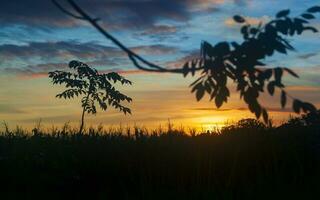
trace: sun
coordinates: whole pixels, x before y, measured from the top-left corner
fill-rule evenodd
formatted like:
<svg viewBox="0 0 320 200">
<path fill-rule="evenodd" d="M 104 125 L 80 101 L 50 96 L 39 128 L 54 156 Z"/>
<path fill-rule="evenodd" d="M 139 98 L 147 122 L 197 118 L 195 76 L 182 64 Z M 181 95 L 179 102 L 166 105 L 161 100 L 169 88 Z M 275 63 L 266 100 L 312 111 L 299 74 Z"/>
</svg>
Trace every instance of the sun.
<svg viewBox="0 0 320 200">
<path fill-rule="evenodd" d="M 201 117 L 197 119 L 197 121 L 199 125 L 198 129 L 201 131 L 206 131 L 204 132 L 210 131 L 214 131 L 218 130 L 222 128 L 227 125 L 228 118 L 224 116 L 207 116 L 205 117 Z"/>
</svg>

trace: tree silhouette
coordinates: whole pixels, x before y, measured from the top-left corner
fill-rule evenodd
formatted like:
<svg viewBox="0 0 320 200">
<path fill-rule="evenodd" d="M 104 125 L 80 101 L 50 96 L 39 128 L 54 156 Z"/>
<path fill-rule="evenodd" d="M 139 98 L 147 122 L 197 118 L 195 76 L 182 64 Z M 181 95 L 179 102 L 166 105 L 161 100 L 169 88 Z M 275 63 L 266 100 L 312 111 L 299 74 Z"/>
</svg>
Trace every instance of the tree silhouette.
<svg viewBox="0 0 320 200">
<path fill-rule="evenodd" d="M 228 79 L 233 80 L 237 87 L 237 91 L 240 91 L 240 96 L 248 106 L 249 110 L 258 118 L 262 115 L 265 122 L 269 122 L 267 110 L 258 102 L 258 97 L 267 89 L 268 93 L 273 96 L 277 87 L 281 92 L 281 107 L 285 108 L 288 96 L 294 100 L 292 105 L 294 112 L 299 113 L 302 111 L 306 113 L 311 112 L 316 112 L 316 108 L 311 104 L 297 99 L 287 94 L 285 90 L 285 86 L 282 81 L 282 77 L 285 72 L 297 78 L 299 77 L 295 72 L 286 67 L 264 68 L 266 64 L 261 61 L 277 52 L 283 54 L 287 54 L 287 52 L 295 50 L 286 37 L 289 36 L 299 35 L 306 31 L 319 32 L 316 28 L 307 25 L 310 19 L 315 19 L 313 13 L 320 12 L 320 7 L 312 7 L 298 17 L 292 18 L 289 17 L 290 10 L 284 10 L 277 13 L 276 18 L 264 25 L 261 23 L 257 26 L 253 26 L 246 22 L 246 19 L 238 15 L 232 17 L 236 22 L 242 24 L 241 32 L 244 41 L 240 44 L 235 42 L 221 42 L 213 46 L 209 43 L 204 41 L 201 47 L 201 58 L 188 62 L 184 66 L 184 76 L 190 73 L 194 76 L 197 69 L 201 69 L 201 74 L 199 78 L 190 85 L 195 93 L 198 101 L 202 99 L 205 93 L 209 94 L 210 100 L 214 99 L 217 107 L 221 107 L 228 99 L 230 92 L 227 86 Z"/>
<path fill-rule="evenodd" d="M 57 98 L 71 99 L 79 96 L 83 96 L 81 100 L 82 112 L 80 129 L 78 134 L 82 134 L 84 123 L 84 117 L 85 113 L 92 114 L 96 114 L 97 110 L 95 104 L 98 103 L 101 109 L 105 111 L 109 106 L 113 107 L 126 114 L 128 113 L 131 114 L 131 110 L 121 104 L 125 101 L 130 102 L 133 100 L 115 89 L 111 82 L 115 83 L 119 82 L 123 85 L 129 84 L 129 85 L 133 84 L 130 81 L 121 76 L 117 73 L 113 72 L 101 74 L 95 69 L 91 67 L 84 63 L 77 61 L 71 61 L 68 66 L 73 72 L 63 71 L 59 71 L 49 72 L 49 76 L 52 80 L 53 84 L 58 84 L 60 85 L 65 84 L 66 90 L 61 93 L 56 95 Z"/>
<path fill-rule="evenodd" d="M 282 108 L 286 107 L 288 97 L 292 99 L 292 107 L 294 112 L 298 113 L 312 113 L 316 112 L 315 106 L 310 103 L 302 101 L 291 96 L 285 90 L 285 86 L 282 81 L 282 77 L 285 72 L 297 78 L 299 77 L 295 72 L 285 67 L 266 68 L 262 60 L 273 55 L 277 52 L 282 54 L 286 54 L 290 51 L 295 50 L 287 38 L 297 35 L 300 35 L 306 31 L 319 32 L 316 28 L 309 24 L 309 21 L 315 18 L 314 14 L 320 12 L 320 6 L 315 6 L 308 9 L 298 17 L 289 17 L 290 10 L 283 10 L 277 13 L 275 18 L 269 22 L 264 24 L 262 22 L 257 26 L 251 25 L 244 17 L 237 15 L 233 16 L 234 21 L 242 25 L 241 32 L 243 39 L 242 43 L 224 41 L 213 45 L 205 41 L 201 45 L 201 55 L 199 58 L 189 61 L 181 68 L 175 69 L 165 68 L 147 61 L 139 55 L 133 52 L 98 24 L 99 19 L 92 17 L 88 14 L 77 4 L 72 0 L 66 0 L 74 11 L 72 12 L 65 8 L 55 0 L 51 0 L 60 10 L 76 19 L 87 21 L 108 39 L 110 40 L 128 55 L 128 57 L 137 68 L 146 71 L 161 72 L 182 73 L 184 77 L 190 74 L 193 76 L 197 75 L 201 76 L 189 86 L 192 88 L 191 92 L 195 92 L 196 98 L 199 102 L 206 93 L 210 96 L 210 100 L 214 100 L 217 109 L 229 100 L 230 91 L 227 85 L 228 80 L 232 80 L 236 85 L 241 98 L 247 104 L 249 109 L 258 119 L 262 116 L 265 123 L 269 123 L 269 119 L 267 109 L 259 103 L 258 98 L 266 89 L 270 95 L 273 96 L 276 88 L 281 91 L 281 96 L 280 103 Z"/>
</svg>

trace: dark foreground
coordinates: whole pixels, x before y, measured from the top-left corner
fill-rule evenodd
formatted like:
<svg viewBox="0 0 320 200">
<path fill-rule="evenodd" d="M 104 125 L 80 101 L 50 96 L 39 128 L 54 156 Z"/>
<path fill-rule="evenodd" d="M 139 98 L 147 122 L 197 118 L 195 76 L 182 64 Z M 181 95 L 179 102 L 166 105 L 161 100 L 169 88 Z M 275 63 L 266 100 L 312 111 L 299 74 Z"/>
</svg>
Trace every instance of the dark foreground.
<svg viewBox="0 0 320 200">
<path fill-rule="evenodd" d="M 320 198 L 320 133 L 319 124 L 305 125 L 295 123 L 277 128 L 265 128 L 260 124 L 249 120 L 224 129 L 218 133 L 208 133 L 195 136 L 188 136 L 181 131 L 174 130 L 153 132 L 147 136 L 141 131 L 136 129 L 134 134 L 129 136 L 125 133 L 115 132 L 111 135 L 102 134 L 96 130 L 82 136 L 70 133 L 66 130 L 54 131 L 50 136 L 34 129 L 34 136 L 27 136 L 19 130 L 14 132 L 6 131 L 0 137 L 0 164 L 1 182 L 0 193 L 1 199 L 153 199 L 267 199 L 315 199 Z"/>
</svg>

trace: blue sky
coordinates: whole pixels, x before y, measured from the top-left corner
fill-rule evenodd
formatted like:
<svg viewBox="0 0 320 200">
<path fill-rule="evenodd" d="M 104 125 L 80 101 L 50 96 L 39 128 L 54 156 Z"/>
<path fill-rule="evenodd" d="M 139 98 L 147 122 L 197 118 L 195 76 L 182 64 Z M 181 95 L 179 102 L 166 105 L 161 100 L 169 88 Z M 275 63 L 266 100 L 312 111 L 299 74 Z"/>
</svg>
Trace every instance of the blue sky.
<svg viewBox="0 0 320 200">
<path fill-rule="evenodd" d="M 42 118 L 45 123 L 52 124 L 70 120 L 77 124 L 80 110 L 76 101 L 67 102 L 54 99 L 55 93 L 62 88 L 52 88 L 46 72 L 58 69 L 65 69 L 69 61 L 75 59 L 86 62 L 100 70 L 107 71 L 111 70 L 120 72 L 135 81 L 134 87 L 124 89 L 134 96 L 133 108 L 134 112 L 132 116 L 123 116 L 115 111 L 111 111 L 88 119 L 92 124 L 103 123 L 107 124 L 128 123 L 155 124 L 164 122 L 169 118 L 175 119 L 179 123 L 201 121 L 203 116 L 205 122 L 198 124 L 218 123 L 227 119 L 235 119 L 220 111 L 204 111 L 196 108 L 214 108 L 213 103 L 206 101 L 196 103 L 187 86 L 192 82 L 192 78 L 185 79 L 178 75 L 145 73 L 134 68 L 124 53 L 122 52 L 88 24 L 71 18 L 62 13 L 48 0 L 3 0 L 0 10 L 0 69 L 1 73 L 0 106 L 0 119 L 8 121 L 12 124 L 21 124 L 29 127 L 38 119 Z M 101 18 L 101 25 L 126 45 L 149 60 L 168 67 L 179 67 L 188 59 L 198 55 L 201 41 L 205 40 L 213 44 L 222 41 L 241 41 L 239 26 L 232 22 L 232 16 L 236 14 L 244 16 L 254 24 L 270 20 L 281 9 L 291 9 L 292 16 L 298 15 L 308 8 L 315 5 L 316 1 L 308 0 L 185 0 L 79 0 L 78 2 L 92 15 Z M 320 71 L 319 59 L 320 47 L 319 34 L 308 33 L 301 36 L 290 39 L 298 51 L 290 53 L 289 56 L 276 55 L 266 61 L 271 66 L 286 66 L 296 70 L 301 76 L 300 80 L 286 79 L 294 94 L 303 95 L 314 104 L 319 105 Z M 239 116 L 254 117 L 239 107 L 244 107 L 239 100 L 238 94 L 234 94 L 234 100 L 226 108 L 231 109 L 238 109 Z M 291 113 L 285 111 L 273 114 L 275 118 L 283 119 Z M 312 21 L 313 25 L 320 28 L 320 15 L 317 19 Z M 270 103 L 269 107 L 281 107 L 277 104 Z M 62 4 L 66 5 L 63 0 L 59 0 Z"/>
</svg>

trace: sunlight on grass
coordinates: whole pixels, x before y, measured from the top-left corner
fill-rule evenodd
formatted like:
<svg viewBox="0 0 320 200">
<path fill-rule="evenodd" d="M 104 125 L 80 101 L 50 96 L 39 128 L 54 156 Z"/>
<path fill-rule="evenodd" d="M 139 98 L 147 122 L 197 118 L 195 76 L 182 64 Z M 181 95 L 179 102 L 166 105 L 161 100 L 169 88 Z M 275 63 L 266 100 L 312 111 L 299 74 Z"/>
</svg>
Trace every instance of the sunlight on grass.
<svg viewBox="0 0 320 200">
<path fill-rule="evenodd" d="M 224 127 L 231 123 L 230 118 L 231 117 L 226 116 L 218 115 L 214 116 L 209 116 L 201 117 L 194 119 L 194 124 L 193 126 L 199 131 L 214 131 L 219 130 Z"/>
</svg>

